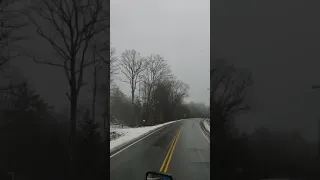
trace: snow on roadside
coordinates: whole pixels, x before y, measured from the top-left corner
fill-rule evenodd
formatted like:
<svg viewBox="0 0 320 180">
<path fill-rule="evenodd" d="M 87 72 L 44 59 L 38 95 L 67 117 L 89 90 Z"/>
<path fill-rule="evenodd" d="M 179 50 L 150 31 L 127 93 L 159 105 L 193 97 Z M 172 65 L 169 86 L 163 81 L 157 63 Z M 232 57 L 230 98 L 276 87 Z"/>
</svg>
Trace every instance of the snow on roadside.
<svg viewBox="0 0 320 180">
<path fill-rule="evenodd" d="M 206 119 L 205 121 L 204 119 L 204 126 L 209 133 L 210 131 L 210 119 Z"/>
<path fill-rule="evenodd" d="M 123 128 L 128 128 L 128 126 L 119 124 L 110 124 L 110 129 L 114 129 Z"/>
<path fill-rule="evenodd" d="M 112 150 L 120 145 L 130 141 L 151 131 L 158 128 L 163 126 L 169 124 L 183 120 L 183 119 L 179 120 L 178 120 L 152 126 L 143 127 L 133 128 L 110 128 L 110 133 L 116 133 L 120 135 L 118 138 L 110 141 L 110 150 Z"/>
</svg>

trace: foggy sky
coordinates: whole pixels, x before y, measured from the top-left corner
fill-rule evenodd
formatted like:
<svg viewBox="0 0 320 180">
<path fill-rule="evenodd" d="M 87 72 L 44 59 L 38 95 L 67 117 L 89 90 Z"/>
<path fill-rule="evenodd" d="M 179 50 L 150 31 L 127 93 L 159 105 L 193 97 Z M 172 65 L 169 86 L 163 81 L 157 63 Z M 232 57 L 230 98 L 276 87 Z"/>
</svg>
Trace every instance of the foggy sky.
<svg viewBox="0 0 320 180">
<path fill-rule="evenodd" d="M 209 70 L 210 62 L 210 0 L 163 0 L 159 1 L 141 0 L 111 0 L 111 40 L 112 46 L 116 48 L 118 57 L 126 49 L 134 49 L 141 53 L 142 56 L 147 56 L 153 53 L 162 55 L 171 67 L 174 75 L 179 79 L 188 84 L 190 88 L 188 101 L 202 102 L 209 105 L 210 92 L 206 89 L 210 87 L 210 74 Z M 129 85 L 120 81 L 115 81 L 128 96 L 130 94 Z"/>
<path fill-rule="evenodd" d="M 134 48 L 144 56 L 153 53 L 157 53 L 163 56 L 168 62 L 177 78 L 190 85 L 190 100 L 209 104 L 209 93 L 207 89 L 209 86 L 210 31 L 209 0 L 193 3 L 193 1 L 143 1 L 139 0 L 134 2 L 121 0 L 111 1 L 111 32 L 112 44 L 117 50 L 117 56 L 127 48 Z M 36 90 L 49 104 L 54 105 L 57 111 L 68 107 L 68 101 L 65 93 L 69 90 L 65 75 L 61 69 L 45 65 L 34 63 L 32 60 L 25 57 L 14 59 L 12 63 L 31 84 Z M 20 48 L 27 52 L 33 52 L 36 57 L 40 60 L 52 62 L 57 60 L 56 55 L 49 43 L 37 35 L 34 27 L 31 25 L 22 29 L 19 34 L 28 36 L 28 39 L 19 44 Z M 90 100 L 90 93 L 84 88 L 80 93 L 80 98 L 84 101 Z M 125 93 L 129 94 L 126 84 L 118 82 Z M 191 21 L 195 26 L 190 26 Z"/>
<path fill-rule="evenodd" d="M 252 112 L 238 120 L 239 127 L 246 130 L 250 131 L 259 126 L 265 126 L 269 127 L 273 130 L 292 130 L 296 129 L 302 131 L 303 135 L 313 139 L 317 137 L 317 120 L 320 119 L 320 90 L 312 90 L 311 85 L 320 83 L 320 34 L 319 13 L 318 8 L 320 4 L 319 1 L 310 1 L 286 0 L 280 1 L 274 0 L 262 1 L 242 0 L 244 1 L 230 0 L 226 1 L 222 0 L 214 0 L 212 5 L 211 28 L 212 58 L 218 57 L 222 57 L 232 62 L 237 66 L 251 69 L 255 83 L 252 98 L 254 100 Z"/>
<path fill-rule="evenodd" d="M 313 139 L 317 136 L 317 121 L 320 117 L 320 90 L 316 91 L 311 89 L 311 85 L 320 83 L 320 29 L 318 8 L 320 4 L 318 1 L 309 1 L 285 0 L 281 1 L 273 0 L 266 1 L 238 0 L 216 0 L 211 2 L 211 59 L 222 56 L 239 67 L 249 68 L 252 72 L 255 83 L 252 98 L 254 100 L 252 112 L 238 119 L 239 127 L 245 130 L 251 131 L 255 128 L 264 125 L 274 130 L 289 130 L 298 129 L 306 136 Z M 134 48 L 142 54 L 159 53 L 167 59 L 175 75 L 191 86 L 190 93 L 192 101 L 208 102 L 209 96 L 206 90 L 209 83 L 209 11 L 209 0 L 204 2 L 191 0 L 169 1 L 137 1 L 112 0 L 111 5 L 111 40 L 119 55 L 125 48 Z M 19 59 L 15 61 L 22 73 L 29 78 L 35 88 L 48 102 L 59 107 L 67 104 L 65 93 L 68 89 L 64 75 L 61 71 L 54 68 L 36 64 L 27 59 Z M 30 41 L 25 43 L 24 46 L 36 52 L 43 58 L 49 58 L 53 56 L 48 44 L 34 36 Z"/>
</svg>

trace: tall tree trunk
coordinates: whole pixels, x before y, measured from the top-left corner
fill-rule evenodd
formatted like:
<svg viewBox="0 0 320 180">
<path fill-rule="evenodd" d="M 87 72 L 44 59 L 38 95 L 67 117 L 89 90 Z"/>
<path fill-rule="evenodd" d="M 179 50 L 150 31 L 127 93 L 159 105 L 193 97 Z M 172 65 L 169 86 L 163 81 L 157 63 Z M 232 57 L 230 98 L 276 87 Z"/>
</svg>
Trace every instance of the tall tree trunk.
<svg viewBox="0 0 320 180">
<path fill-rule="evenodd" d="M 150 108 L 151 94 L 151 89 L 150 91 L 151 88 L 148 89 L 147 100 L 146 109 L 147 125 L 149 123 L 150 119 Z"/>
<path fill-rule="evenodd" d="M 145 117 L 146 117 L 145 121 L 146 119 L 146 124 L 149 124 L 150 119 L 149 115 L 150 117 L 149 105 L 147 102 L 145 110 L 146 114 Z"/>
<path fill-rule="evenodd" d="M 132 87 L 131 96 L 132 94 L 132 99 L 131 100 L 133 105 L 134 103 L 134 89 Z"/>
<path fill-rule="evenodd" d="M 133 113 L 132 112 L 133 116 L 133 126 L 136 125 L 135 117 L 135 113 L 134 100 L 134 91 L 133 87 L 131 92 L 132 96 L 132 100 L 131 98 L 132 102 L 132 111 Z"/>
<path fill-rule="evenodd" d="M 72 180 L 75 176 L 75 155 L 76 131 L 76 124 L 77 106 L 77 94 L 76 89 L 75 87 L 71 87 L 71 97 L 70 102 L 71 100 L 70 107 L 71 105 L 70 109 L 71 109 L 70 113 L 69 138 L 69 175 Z"/>
<path fill-rule="evenodd" d="M 77 89 L 77 85 L 75 69 L 75 58 L 73 58 L 70 62 L 71 71 L 70 76 L 70 102 L 70 115 L 69 134 L 69 178 L 74 179 L 75 177 L 75 156 L 76 128 L 77 108 L 78 93 Z"/>
<path fill-rule="evenodd" d="M 96 108 L 96 102 L 97 86 L 97 70 L 95 66 L 94 68 L 94 77 L 93 92 L 92 107 L 92 115 L 91 119 L 94 124 L 95 120 L 95 116 L 96 112 L 95 106 Z"/>
</svg>

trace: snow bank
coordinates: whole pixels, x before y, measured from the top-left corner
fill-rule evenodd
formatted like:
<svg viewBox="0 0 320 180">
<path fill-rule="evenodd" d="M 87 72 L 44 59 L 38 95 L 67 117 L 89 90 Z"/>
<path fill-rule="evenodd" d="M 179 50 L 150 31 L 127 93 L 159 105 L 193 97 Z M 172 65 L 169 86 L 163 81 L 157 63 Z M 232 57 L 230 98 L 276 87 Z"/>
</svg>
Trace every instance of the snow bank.
<svg viewBox="0 0 320 180">
<path fill-rule="evenodd" d="M 205 121 L 204 119 L 204 126 L 209 133 L 210 131 L 210 119 L 206 119 Z"/>
<path fill-rule="evenodd" d="M 110 141 L 110 151 L 111 151 L 116 147 L 117 147 L 122 144 L 126 143 L 147 133 L 150 131 L 154 130 L 165 125 L 177 122 L 183 120 L 183 119 L 179 120 L 178 120 L 165 123 L 153 126 L 144 127 L 132 128 L 110 128 L 110 133 L 115 133 L 121 135 L 118 138 Z"/>
<path fill-rule="evenodd" d="M 119 124 L 110 124 L 110 129 L 115 129 L 124 128 L 128 128 L 128 126 Z"/>
</svg>

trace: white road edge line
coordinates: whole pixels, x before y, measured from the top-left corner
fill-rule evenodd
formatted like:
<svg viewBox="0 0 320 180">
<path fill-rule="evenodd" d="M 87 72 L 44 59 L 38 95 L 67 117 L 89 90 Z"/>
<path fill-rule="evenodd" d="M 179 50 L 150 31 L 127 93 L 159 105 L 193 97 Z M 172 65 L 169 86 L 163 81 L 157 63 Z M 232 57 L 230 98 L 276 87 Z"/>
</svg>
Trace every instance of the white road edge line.
<svg viewBox="0 0 320 180">
<path fill-rule="evenodd" d="M 202 133 L 206 140 L 210 143 L 210 141 L 204 133 L 203 130 L 200 125 L 201 121 L 199 124 L 199 127 Z"/>
<path fill-rule="evenodd" d="M 123 151 L 128 148 L 142 140 L 151 135 L 165 127 L 164 125 L 163 127 L 162 127 L 157 130 L 155 130 L 155 131 L 140 139 L 136 141 L 125 147 L 121 150 L 117 152 L 110 156 L 110 158 L 111 158 Z"/>
</svg>

